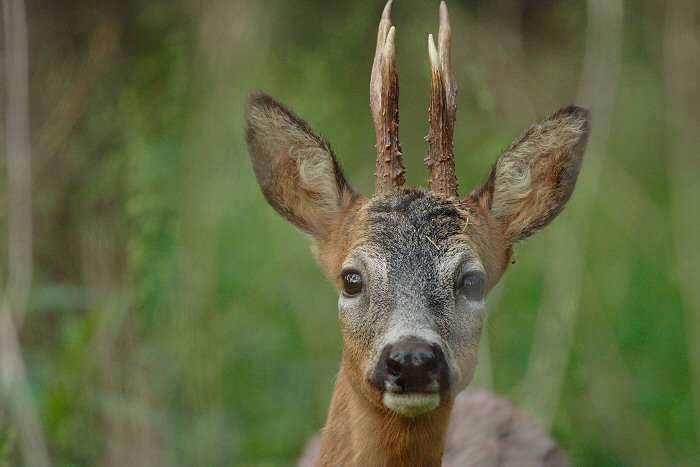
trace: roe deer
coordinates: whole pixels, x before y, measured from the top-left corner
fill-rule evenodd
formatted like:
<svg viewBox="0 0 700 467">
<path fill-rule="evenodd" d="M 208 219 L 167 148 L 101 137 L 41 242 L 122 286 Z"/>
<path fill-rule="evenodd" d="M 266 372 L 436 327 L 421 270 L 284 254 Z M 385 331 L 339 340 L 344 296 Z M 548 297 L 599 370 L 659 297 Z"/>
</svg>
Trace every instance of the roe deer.
<svg viewBox="0 0 700 467">
<path fill-rule="evenodd" d="M 282 216 L 312 238 L 315 257 L 339 293 L 338 306 L 343 338 L 342 362 L 322 439 L 311 443 L 300 462 L 321 465 L 391 466 L 484 465 L 566 465 L 567 460 L 554 441 L 538 425 L 507 400 L 483 391 L 459 393 L 471 382 L 477 361 L 477 351 L 485 317 L 485 297 L 508 266 L 514 245 L 548 224 L 563 208 L 574 189 L 589 134 L 589 111 L 574 105 L 564 107 L 525 131 L 497 160 L 486 182 L 465 197 L 459 197 L 453 150 L 457 87 L 450 60 L 450 27 L 446 4 L 441 2 L 438 47 L 429 35 L 431 87 L 429 150 L 425 161 L 431 173 L 428 190 L 404 188 L 402 152 L 398 136 L 398 84 L 395 63 L 395 31 L 390 18 L 391 0 L 382 14 L 370 85 L 370 100 L 377 136 L 376 191 L 372 197 L 364 197 L 348 184 L 329 144 L 316 134 L 305 122 L 266 94 L 252 93 L 247 110 L 247 140 L 255 174 L 266 200 Z"/>
</svg>

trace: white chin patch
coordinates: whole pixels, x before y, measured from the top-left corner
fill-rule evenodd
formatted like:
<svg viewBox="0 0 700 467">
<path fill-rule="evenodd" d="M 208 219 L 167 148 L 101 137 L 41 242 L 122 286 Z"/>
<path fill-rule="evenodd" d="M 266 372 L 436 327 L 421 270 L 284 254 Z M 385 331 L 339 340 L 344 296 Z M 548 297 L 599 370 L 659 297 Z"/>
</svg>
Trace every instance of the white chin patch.
<svg viewBox="0 0 700 467">
<path fill-rule="evenodd" d="M 383 396 L 383 402 L 386 407 L 395 412 L 401 415 L 412 418 L 424 414 L 433 410 L 439 406 L 440 402 L 440 397 L 438 393 L 415 393 L 405 394 L 389 392 L 385 392 Z"/>
</svg>

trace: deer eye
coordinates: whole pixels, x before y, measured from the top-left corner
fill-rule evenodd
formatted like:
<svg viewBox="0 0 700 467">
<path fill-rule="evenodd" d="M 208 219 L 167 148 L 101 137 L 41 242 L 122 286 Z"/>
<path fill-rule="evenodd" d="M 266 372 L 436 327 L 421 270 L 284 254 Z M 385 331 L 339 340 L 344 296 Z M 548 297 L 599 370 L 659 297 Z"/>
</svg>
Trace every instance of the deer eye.
<svg viewBox="0 0 700 467">
<path fill-rule="evenodd" d="M 342 273 L 343 291 L 346 296 L 354 296 L 359 294 L 362 290 L 363 284 L 362 277 L 358 271 L 354 270 L 347 270 Z"/>
<path fill-rule="evenodd" d="M 479 300 L 483 298 L 483 292 L 484 276 L 479 272 L 469 272 L 463 275 L 459 285 L 459 292 L 469 299 L 472 300 Z"/>
</svg>

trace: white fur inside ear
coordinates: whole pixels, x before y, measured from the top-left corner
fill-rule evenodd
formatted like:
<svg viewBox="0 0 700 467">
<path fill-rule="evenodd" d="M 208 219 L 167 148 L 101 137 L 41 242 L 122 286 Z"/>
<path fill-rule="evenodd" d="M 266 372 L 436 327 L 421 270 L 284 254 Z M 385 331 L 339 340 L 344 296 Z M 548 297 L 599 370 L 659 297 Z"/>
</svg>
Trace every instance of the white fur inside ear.
<svg viewBox="0 0 700 467">
<path fill-rule="evenodd" d="M 330 154 L 328 152 L 316 147 L 310 146 L 309 147 L 301 148 L 294 154 L 290 149 L 290 156 L 296 160 L 298 175 L 299 173 L 299 180 L 303 188 L 312 192 L 318 193 L 319 199 L 327 200 L 329 205 L 335 205 L 337 199 L 339 195 Z"/>
<path fill-rule="evenodd" d="M 521 201 L 529 196 L 532 188 L 532 183 L 531 170 L 527 160 L 523 157 L 516 155 L 506 154 L 498 160 L 496 172 L 499 185 L 494 194 L 493 205 L 493 213 L 497 217 L 511 214 L 520 205 Z"/>
<path fill-rule="evenodd" d="M 560 212 L 573 190 L 578 173 L 589 129 L 587 113 L 583 108 L 567 107 L 556 112 L 541 122 L 531 127 L 502 154 L 497 161 L 493 176 L 493 189 L 490 208 L 494 216 L 505 223 L 505 233 L 507 238 L 520 240 L 530 235 L 545 225 Z"/>
<path fill-rule="evenodd" d="M 397 393 L 386 391 L 383 396 L 383 402 L 386 407 L 395 412 L 401 415 L 412 418 L 424 414 L 433 410 L 439 406 L 440 402 L 440 397 L 438 393 Z"/>
</svg>

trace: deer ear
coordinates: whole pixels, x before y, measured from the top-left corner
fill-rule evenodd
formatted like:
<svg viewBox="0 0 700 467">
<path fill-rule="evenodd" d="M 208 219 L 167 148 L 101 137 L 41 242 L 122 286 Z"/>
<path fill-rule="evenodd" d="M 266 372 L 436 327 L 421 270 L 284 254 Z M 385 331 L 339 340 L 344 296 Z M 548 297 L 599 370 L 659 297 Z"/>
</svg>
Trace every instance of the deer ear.
<svg viewBox="0 0 700 467">
<path fill-rule="evenodd" d="M 256 177 L 263 193 L 270 205 L 281 215 L 297 227 L 319 239 L 325 237 L 337 217 L 357 196 L 344 177 L 330 145 L 319 136 L 302 120 L 281 104 L 265 94 L 252 93 L 247 108 L 247 142 Z"/>
<path fill-rule="evenodd" d="M 470 195 L 494 216 L 502 225 L 506 240 L 511 245 L 530 236 L 545 226 L 562 211 L 574 188 L 585 150 L 590 129 L 589 110 L 570 104 L 529 128 L 499 157 L 488 180 Z"/>
</svg>

